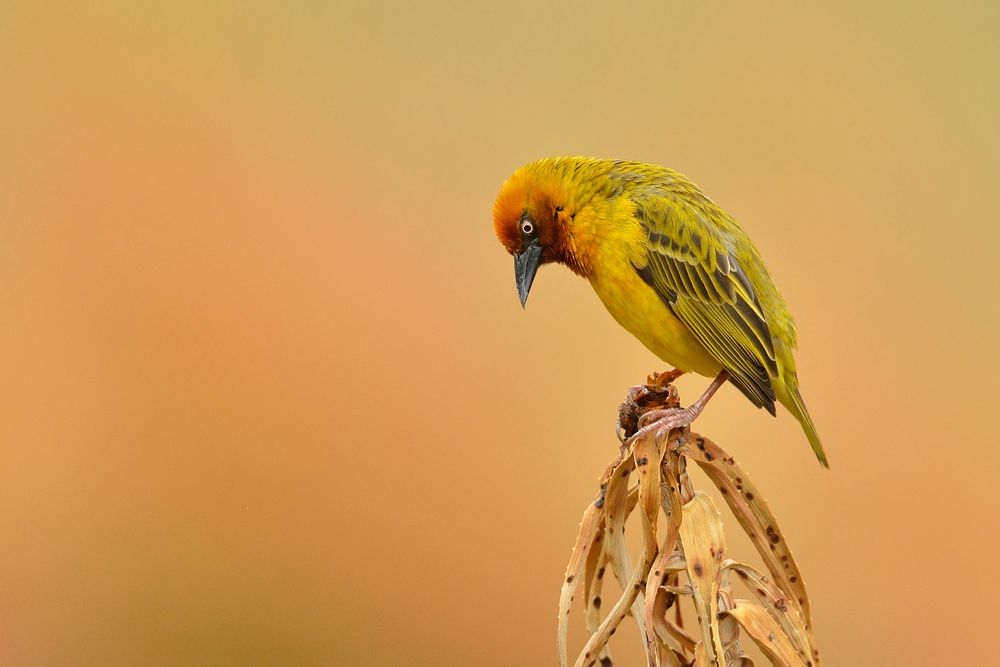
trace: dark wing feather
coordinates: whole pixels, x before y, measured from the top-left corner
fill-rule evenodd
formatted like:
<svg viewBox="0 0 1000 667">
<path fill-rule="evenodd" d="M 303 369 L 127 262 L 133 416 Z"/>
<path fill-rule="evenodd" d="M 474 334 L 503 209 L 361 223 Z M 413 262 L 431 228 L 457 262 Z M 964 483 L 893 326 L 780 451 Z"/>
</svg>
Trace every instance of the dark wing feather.
<svg viewBox="0 0 1000 667">
<path fill-rule="evenodd" d="M 775 395 L 770 378 L 778 375 L 772 338 L 761 306 L 749 280 L 736 257 L 727 244 L 727 238 L 711 220 L 713 212 L 709 206 L 685 202 L 680 194 L 657 189 L 652 194 L 633 196 L 637 206 L 635 215 L 648 234 L 647 265 L 637 269 L 643 280 L 653 287 L 671 310 L 688 328 L 701 344 L 729 371 L 732 381 L 756 405 L 774 413 Z"/>
</svg>

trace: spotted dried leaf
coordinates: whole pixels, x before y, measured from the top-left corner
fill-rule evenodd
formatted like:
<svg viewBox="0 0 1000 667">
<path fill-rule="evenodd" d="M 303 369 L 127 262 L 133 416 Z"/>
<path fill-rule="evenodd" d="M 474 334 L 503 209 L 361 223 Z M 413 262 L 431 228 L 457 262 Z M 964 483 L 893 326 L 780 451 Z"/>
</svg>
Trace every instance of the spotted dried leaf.
<svg viewBox="0 0 1000 667">
<path fill-rule="evenodd" d="M 746 600 L 737 600 L 735 608 L 725 613 L 736 619 L 740 625 L 753 639 L 776 667 L 805 667 L 807 663 L 796 651 L 787 637 L 769 613 L 759 605 Z"/>
</svg>

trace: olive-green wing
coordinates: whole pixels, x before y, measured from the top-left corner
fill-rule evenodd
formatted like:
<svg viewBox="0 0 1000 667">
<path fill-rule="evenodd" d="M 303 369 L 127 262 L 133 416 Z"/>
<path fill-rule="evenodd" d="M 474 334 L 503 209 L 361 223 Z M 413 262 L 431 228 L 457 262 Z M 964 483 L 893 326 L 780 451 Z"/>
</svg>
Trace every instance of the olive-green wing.
<svg viewBox="0 0 1000 667">
<path fill-rule="evenodd" d="M 731 380 L 756 405 L 774 414 L 775 393 L 770 379 L 778 375 L 772 338 L 761 305 L 747 276 L 731 249 L 731 240 L 712 218 L 716 215 L 725 216 L 709 202 L 686 202 L 680 193 L 657 190 L 646 196 L 633 197 L 637 205 L 635 215 L 648 234 L 647 264 L 636 268 L 643 280 L 654 288 L 673 313 L 683 322 L 702 345 L 729 371 Z"/>
</svg>

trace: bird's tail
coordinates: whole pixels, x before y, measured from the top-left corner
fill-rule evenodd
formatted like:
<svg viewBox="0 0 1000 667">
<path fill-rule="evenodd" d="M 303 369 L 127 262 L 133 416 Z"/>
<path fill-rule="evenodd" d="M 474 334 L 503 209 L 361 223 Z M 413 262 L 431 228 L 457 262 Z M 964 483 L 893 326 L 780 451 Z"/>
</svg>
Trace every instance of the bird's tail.
<svg viewBox="0 0 1000 667">
<path fill-rule="evenodd" d="M 778 398 L 788 398 L 781 401 L 794 415 L 800 423 L 820 464 L 826 468 L 830 468 L 818 434 L 798 388 L 796 380 L 792 377 L 784 383 L 786 396 Z"/>
</svg>

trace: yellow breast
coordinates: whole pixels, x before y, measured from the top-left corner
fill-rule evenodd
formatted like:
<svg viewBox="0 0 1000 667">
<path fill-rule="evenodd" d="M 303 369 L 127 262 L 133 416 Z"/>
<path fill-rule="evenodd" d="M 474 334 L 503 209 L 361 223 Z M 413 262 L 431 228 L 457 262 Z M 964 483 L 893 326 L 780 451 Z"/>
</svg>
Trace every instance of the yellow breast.
<svg viewBox="0 0 1000 667">
<path fill-rule="evenodd" d="M 721 371 L 722 367 L 691 334 L 683 323 L 673 315 L 653 289 L 641 279 L 634 269 L 628 267 L 629 271 L 598 273 L 591 279 L 592 286 L 607 309 L 617 322 L 637 338 L 660 359 L 680 370 L 695 372 L 705 376 L 713 377 Z"/>
</svg>

